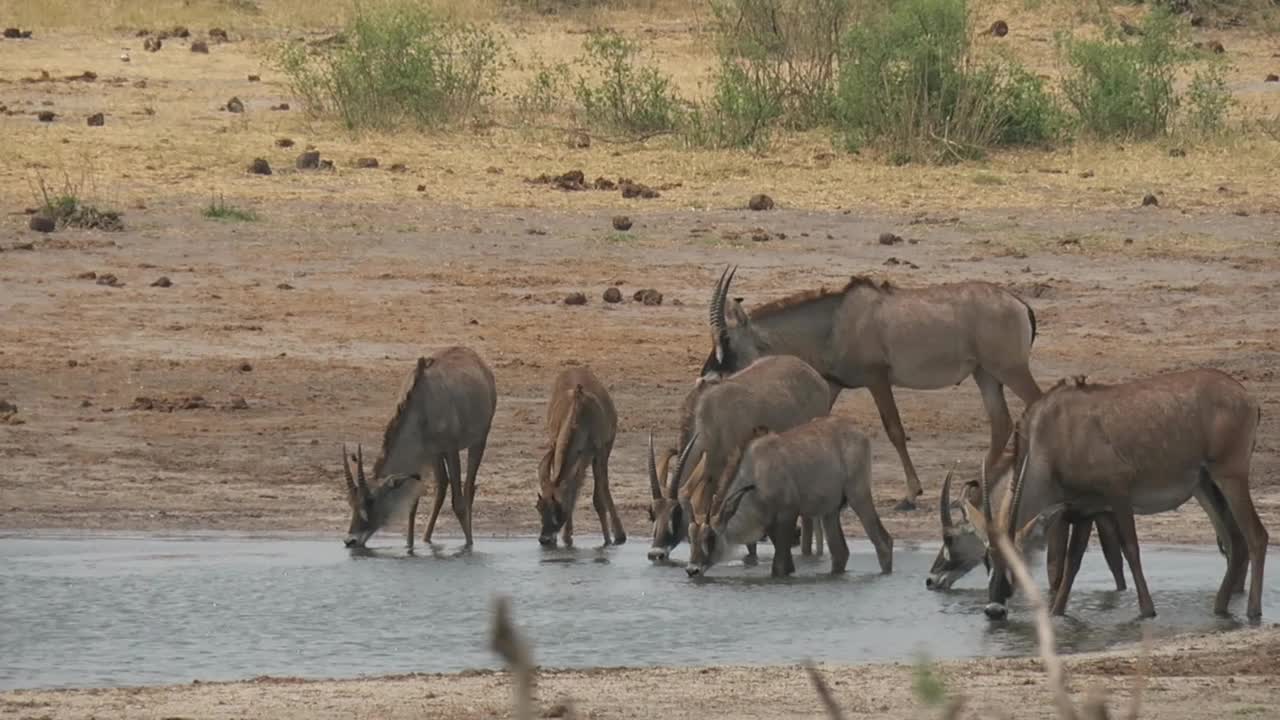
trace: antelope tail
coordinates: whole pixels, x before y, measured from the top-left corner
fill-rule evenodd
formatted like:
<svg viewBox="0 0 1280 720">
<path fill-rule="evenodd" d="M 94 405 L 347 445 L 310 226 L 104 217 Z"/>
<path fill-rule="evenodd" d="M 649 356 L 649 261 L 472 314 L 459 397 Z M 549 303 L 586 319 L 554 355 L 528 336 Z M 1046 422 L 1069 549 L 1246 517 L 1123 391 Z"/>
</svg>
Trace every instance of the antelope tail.
<svg viewBox="0 0 1280 720">
<path fill-rule="evenodd" d="M 578 385 L 573 389 L 569 391 L 570 397 L 568 409 L 560 423 L 553 451 L 551 467 L 549 478 L 552 483 L 558 483 L 562 471 L 565 464 L 569 445 L 574 432 L 578 426 L 584 398 L 584 390 L 582 385 Z"/>
</svg>

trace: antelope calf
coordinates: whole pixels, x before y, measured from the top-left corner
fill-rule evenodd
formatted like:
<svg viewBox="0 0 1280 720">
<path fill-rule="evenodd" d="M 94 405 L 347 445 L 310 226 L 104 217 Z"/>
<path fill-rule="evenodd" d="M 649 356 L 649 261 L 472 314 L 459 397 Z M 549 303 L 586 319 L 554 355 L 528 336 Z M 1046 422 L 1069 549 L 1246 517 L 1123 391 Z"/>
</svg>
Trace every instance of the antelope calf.
<svg viewBox="0 0 1280 720">
<path fill-rule="evenodd" d="M 1263 573 L 1268 535 L 1255 510 L 1249 487 L 1250 465 L 1261 408 L 1240 383 L 1220 371 L 1194 368 L 1114 385 L 1086 383 L 1083 377 L 1061 381 L 1025 411 L 1013 440 L 1017 474 L 997 513 L 992 511 L 992 493 L 984 492 L 984 515 L 989 526 L 1013 539 L 1015 547 L 1022 547 L 1057 515 L 1078 527 L 1099 515 L 1110 515 L 1116 523 L 1122 550 L 1136 586 L 1142 618 L 1156 613 L 1141 567 L 1134 515 L 1173 511 L 1195 495 L 1208 512 L 1220 539 L 1226 538 L 1227 569 L 1215 600 L 1215 613 L 1226 614 L 1231 595 L 1247 569 L 1250 582 L 1247 617 L 1260 618 Z M 994 552 L 986 614 L 993 619 L 1004 618 L 1013 586 L 1002 553 Z M 1055 605 L 1065 605 L 1085 547 L 1073 535 Z"/>
<path fill-rule="evenodd" d="M 429 357 L 419 358 L 384 433 L 382 449 L 373 466 L 374 487 L 365 478 L 361 452 L 357 457 L 358 474 L 353 478 L 344 446 L 343 457 L 348 502 L 353 512 L 345 543 L 349 547 L 360 547 L 404 505 L 409 505 L 407 546 L 413 549 L 415 513 L 423 488 L 421 472 L 424 467 L 433 469 L 435 480 L 435 499 L 423 542 L 430 542 L 447 490 L 452 492 L 452 507 L 463 530 L 467 548 L 472 545 L 471 511 L 475 493 L 477 471 L 482 460 L 497 403 L 496 387 L 493 372 L 473 350 L 452 345 Z M 461 479 L 460 450 L 467 449 L 466 487 Z"/>
<path fill-rule="evenodd" d="M 556 533 L 562 530 L 564 545 L 572 546 L 574 508 L 588 464 L 592 470 L 594 484 L 592 501 L 600 522 L 605 545 L 626 543 L 626 535 L 609 489 L 608 464 L 617 433 L 617 414 L 608 391 L 589 368 L 582 366 L 565 369 L 556 377 L 548 404 L 546 423 L 549 447 L 538 465 L 539 493 L 535 504 L 542 521 L 539 543 L 552 548 L 556 543 Z"/>
<path fill-rule="evenodd" d="M 722 559 L 727 548 L 768 534 L 775 548 L 771 574 L 776 578 L 794 573 L 791 546 L 797 518 L 807 517 L 821 520 L 830 550 L 832 574 L 844 572 L 850 554 L 840 524 L 840 510 L 847 504 L 854 510 L 877 552 L 880 568 L 886 574 L 892 571 L 892 539 L 879 520 L 871 490 L 869 441 L 848 418 L 821 417 L 784 432 L 774 433 L 765 427 L 756 428 L 751 439 L 735 452 L 724 470 L 724 479 L 710 509 L 695 520 L 690 532 L 691 556 L 686 570 L 691 577 L 701 575 Z"/>
</svg>

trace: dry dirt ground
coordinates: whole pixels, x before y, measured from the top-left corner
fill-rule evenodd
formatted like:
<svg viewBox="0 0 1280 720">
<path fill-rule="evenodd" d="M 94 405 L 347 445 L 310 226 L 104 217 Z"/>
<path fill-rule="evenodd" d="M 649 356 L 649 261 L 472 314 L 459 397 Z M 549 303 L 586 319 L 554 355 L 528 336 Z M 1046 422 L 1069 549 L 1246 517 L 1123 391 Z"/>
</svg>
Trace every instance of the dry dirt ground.
<svg viewBox="0 0 1280 720">
<path fill-rule="evenodd" d="M 666 140 L 567 148 L 559 131 L 489 126 L 425 135 L 355 136 L 301 114 L 265 55 L 282 31 L 228 23 L 232 41 L 195 54 L 179 39 L 147 54 L 133 33 L 147 17 L 116 24 L 89 13 L 37 29 L 32 40 L 0 42 L 0 195 L 4 208 L 0 264 L 0 398 L 17 409 L 0 415 L 0 531 L 46 528 L 304 530 L 342 534 L 346 523 L 338 444 L 362 442 L 372 455 L 414 359 L 449 344 L 469 344 L 492 364 L 499 388 L 498 414 L 479 479 L 475 524 L 480 537 L 534 532 L 534 462 L 542 447 L 545 392 L 561 367 L 588 363 L 612 389 L 622 424 L 610 471 L 616 498 L 637 553 L 646 536 L 644 450 L 648 432 L 670 444 L 678 405 L 709 348 L 704 302 L 723 264 L 741 264 L 734 290 L 749 305 L 863 273 L 904 285 L 982 278 L 1012 288 L 1034 307 L 1040 323 L 1032 367 L 1042 386 L 1077 373 L 1103 382 L 1200 364 L 1238 377 L 1262 403 L 1263 415 L 1253 467 L 1254 497 L 1265 524 L 1280 538 L 1280 287 L 1280 194 L 1274 182 L 1280 143 L 1261 134 L 1143 144 L 1083 143 L 1054 151 L 1001 154 L 984 163 L 941 168 L 894 168 L 874 159 L 833 153 L 829 137 L 787 136 L 766 155 L 687 151 Z M 847 392 L 834 411 L 856 417 L 873 439 L 875 488 L 886 527 L 901 541 L 938 539 L 934 502 L 945 470 L 959 459 L 963 476 L 974 477 L 987 430 L 976 388 L 970 381 L 946 390 L 897 394 L 927 503 L 914 514 L 891 511 L 905 484 L 867 393 Z M 305 691 L 308 709 L 341 716 L 377 697 L 390 717 L 425 711 L 423 680 L 406 679 L 324 684 L 267 683 L 105 693 L 5 695 L 3 711 L 22 717 L 135 714 L 117 703 L 143 703 L 153 715 L 287 715 Z M 657 59 L 689 86 L 710 63 L 698 15 L 627 13 L 581 20 L 528 19 L 514 40 L 521 51 L 575 53 L 587 25 L 606 21 L 652 41 Z M 615 697 L 700 703 L 699 678 L 681 670 L 553 673 L 543 687 L 575 695 L 605 718 Z M 1222 665 L 1208 654 L 1203 665 L 1157 677 L 1149 699 L 1173 717 L 1195 717 L 1207 686 L 1245 716 L 1272 713 L 1255 668 L 1216 678 Z M 816 710 L 797 669 L 707 671 L 744 702 L 728 707 L 689 706 L 688 716 L 811 716 Z M 29 232 L 25 213 L 39 180 L 78 183 L 87 199 L 124 210 L 125 232 Z M 1250 31 L 1205 31 L 1231 48 L 1233 85 L 1246 105 L 1275 109 L 1277 93 L 1255 81 L 1277 61 L 1273 40 Z M 851 708 L 910 716 L 905 667 L 838 669 Z M 1026 662 L 948 665 L 974 692 L 1010 706 L 1040 692 L 1038 673 Z M 486 717 L 506 701 L 501 677 L 430 678 L 448 717 Z M 624 200 L 614 191 L 563 192 L 525 178 L 572 169 L 664 187 L 656 200 Z M 1196 505 L 1138 522 L 1144 540 L 1211 543 L 1211 528 Z M 1046 66 L 1052 14 L 1012 11 L 1010 41 L 1033 65 Z M 200 216 L 214 194 L 259 214 L 257 222 L 227 223 Z M 313 144 L 338 165 L 331 174 L 293 171 L 293 156 Z M 1243 643 L 1276 672 L 1274 633 L 1221 641 Z M 761 213 L 740 209 L 756 191 L 772 194 L 780 209 Z M 663 292 L 663 304 L 647 307 L 629 298 L 643 287 Z M 244 173 L 254 156 L 271 161 L 271 177 Z M 350 163 L 363 155 L 380 157 L 381 169 L 357 170 Z M 218 110 L 233 94 L 245 100 L 246 113 Z M 36 5 L 0 3 L 22 22 Z M 616 285 L 628 301 L 610 306 L 600 296 Z M 635 221 L 628 233 L 610 227 L 618 213 Z M 561 302 L 575 290 L 588 296 L 585 307 Z M 885 231 L 907 239 L 889 247 L 876 240 Z M 107 113 L 102 128 L 84 124 L 93 112 Z M 1158 207 L 1137 207 L 1148 191 L 1161 199 Z M 34 119 L 42 108 L 59 113 L 52 124 Z M 584 500 L 578 527 L 595 527 Z M 441 531 L 458 531 L 447 509 Z M 175 3 L 155 4 L 182 21 Z M 89 69 L 98 79 L 66 81 Z"/>
</svg>

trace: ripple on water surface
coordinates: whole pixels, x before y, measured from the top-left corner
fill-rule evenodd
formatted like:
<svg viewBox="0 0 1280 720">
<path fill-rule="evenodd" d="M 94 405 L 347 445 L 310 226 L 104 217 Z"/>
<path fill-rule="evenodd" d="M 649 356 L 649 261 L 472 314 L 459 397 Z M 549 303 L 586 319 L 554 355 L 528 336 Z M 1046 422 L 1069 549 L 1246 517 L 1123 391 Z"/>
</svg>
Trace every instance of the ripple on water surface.
<svg viewBox="0 0 1280 720">
<path fill-rule="evenodd" d="M 985 575 L 977 570 L 947 593 L 926 592 L 923 582 L 937 548 L 897 544 L 892 575 L 880 576 L 870 543 L 857 539 L 846 576 L 826 576 L 827 559 L 797 558 L 798 576 L 780 581 L 768 578 L 767 543 L 758 568 L 731 563 L 694 582 L 677 566 L 651 566 L 641 542 L 601 550 L 598 538 L 581 537 L 577 548 L 544 551 L 534 539 L 478 539 L 473 551 L 462 551 L 457 539 L 407 556 L 399 537 L 379 536 L 372 551 L 348 552 L 337 539 L 309 540 L 202 535 L 198 537 L 50 536 L 0 539 L 0 688 L 135 685 L 264 676 L 339 677 L 405 672 L 445 672 L 499 665 L 487 648 L 492 593 L 510 593 L 516 620 L 533 641 L 536 662 L 551 667 L 791 663 L 806 659 L 847 662 L 1026 654 L 1034 652 L 1034 631 L 1025 607 L 1015 600 L 1009 622 L 994 624 L 984 619 Z M 1144 546 L 1142 560 L 1159 614 L 1151 624 L 1156 636 L 1236 627 L 1236 620 L 1214 618 L 1211 605 L 1226 562 L 1215 550 L 1150 546 Z M 1142 636 L 1133 591 L 1118 593 L 1097 550 L 1087 556 L 1071 599 L 1070 616 L 1057 621 L 1063 651 L 1095 650 Z M 1276 598 L 1274 578 L 1263 601 Z M 1243 597 L 1236 598 L 1232 610 L 1243 612 Z"/>
</svg>

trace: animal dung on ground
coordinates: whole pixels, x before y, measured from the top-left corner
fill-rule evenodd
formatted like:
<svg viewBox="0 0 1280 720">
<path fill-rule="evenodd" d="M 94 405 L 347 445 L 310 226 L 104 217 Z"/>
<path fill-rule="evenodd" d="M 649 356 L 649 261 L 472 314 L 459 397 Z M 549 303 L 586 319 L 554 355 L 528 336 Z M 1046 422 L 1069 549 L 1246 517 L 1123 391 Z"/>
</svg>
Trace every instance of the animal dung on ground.
<svg viewBox="0 0 1280 720">
<path fill-rule="evenodd" d="M 209 51 L 207 43 L 203 41 L 193 41 L 190 46 L 190 51 L 194 53 L 208 54 Z"/>
<path fill-rule="evenodd" d="M 226 111 L 234 113 L 240 113 L 244 112 L 245 107 L 243 102 L 237 97 L 233 96 L 230 100 L 229 99 L 224 107 Z"/>
<path fill-rule="evenodd" d="M 633 224 L 630 218 L 624 215 L 620 215 L 612 217 L 612 225 L 615 230 L 622 231 L 626 231 L 630 230 Z"/>
<path fill-rule="evenodd" d="M 1142 207 L 1155 206 L 1159 205 L 1158 198 L 1154 194 L 1148 193 L 1143 198 L 1141 203 Z"/>
<path fill-rule="evenodd" d="M 629 179 L 622 179 L 619 181 L 622 197 L 630 199 L 635 198 L 650 199 L 659 197 L 660 193 L 656 190 L 646 185 L 632 181 Z"/>
<path fill-rule="evenodd" d="M 213 28 L 208 31 L 208 36 L 210 39 L 221 43 L 229 41 L 228 34 L 224 29 L 218 28 Z"/>
<path fill-rule="evenodd" d="M 103 113 L 99 112 L 88 116 L 87 121 L 87 125 L 91 127 L 100 127 L 105 125 L 105 117 Z"/>
<path fill-rule="evenodd" d="M 33 215 L 29 221 L 29 228 L 34 231 L 44 233 L 48 233 L 53 232 L 56 228 L 56 223 L 52 218 L 41 215 Z"/>
<path fill-rule="evenodd" d="M 748 208 L 753 211 L 765 211 L 772 210 L 775 206 L 772 198 L 765 194 L 756 194 L 751 197 L 748 203 Z"/>
<path fill-rule="evenodd" d="M 587 305 L 587 299 L 584 293 L 578 292 L 569 293 L 563 300 L 563 304 L 574 306 Z"/>
<path fill-rule="evenodd" d="M 52 111 L 46 111 L 38 111 L 36 114 L 38 121 L 47 123 L 52 122 L 56 118 L 56 114 Z"/>
<path fill-rule="evenodd" d="M 636 291 L 633 296 L 633 300 L 640 302 L 644 305 L 649 306 L 654 306 L 661 305 L 663 301 L 663 294 L 655 289 L 649 288 Z"/>
<path fill-rule="evenodd" d="M 287 111 L 290 109 L 290 105 L 287 103 L 279 103 L 281 104 L 271 106 L 269 110 L 276 111 Z"/>
<path fill-rule="evenodd" d="M 162 40 L 158 37 L 148 37 L 144 39 L 143 47 L 146 52 L 157 52 L 162 48 L 163 44 Z"/>
<path fill-rule="evenodd" d="M 228 405 L 228 409 L 233 410 L 246 410 L 250 408 L 246 400 L 240 396 L 233 396 Z"/>
<path fill-rule="evenodd" d="M 997 20 L 989 27 L 989 34 L 996 37 L 1004 37 L 1008 34 L 1009 30 L 1008 24 L 1003 20 Z"/>
<path fill-rule="evenodd" d="M 902 237 L 890 232 L 884 232 L 879 235 L 878 240 L 880 245 L 890 246 L 902 243 L 903 239 Z"/>
<path fill-rule="evenodd" d="M 310 150 L 302 153 L 296 158 L 295 165 L 297 169 L 305 170 L 308 169 L 317 169 L 320 164 L 320 152 L 315 150 Z M 292 141 L 290 141 L 289 145 L 292 145 Z"/>
<path fill-rule="evenodd" d="M 150 282 L 150 286 L 153 287 L 167 288 L 173 285 L 172 281 L 166 276 L 162 276 L 151 283 Z"/>
<path fill-rule="evenodd" d="M 260 75 L 256 74 L 250 74 L 246 76 L 248 82 L 260 82 Z"/>
<path fill-rule="evenodd" d="M 379 162 L 376 158 L 370 157 L 359 157 L 354 162 L 354 167 L 362 169 L 373 169 L 379 167 Z"/>
<path fill-rule="evenodd" d="M 289 148 L 295 145 L 293 140 L 289 138 L 276 138 L 275 143 L 276 147 L 285 148 Z"/>
<path fill-rule="evenodd" d="M 1266 75 L 1264 82 L 1280 82 L 1280 76 L 1274 73 L 1270 73 Z"/>
<path fill-rule="evenodd" d="M 404 173 L 408 171 L 407 165 L 403 163 L 394 163 L 388 168 L 390 172 L 397 173 Z"/>
<path fill-rule="evenodd" d="M 32 35 L 32 30 L 24 30 L 14 27 L 8 27 L 3 32 L 3 37 L 7 39 L 31 39 Z"/>
<path fill-rule="evenodd" d="M 267 160 L 263 158 L 255 158 L 249 166 L 247 171 L 252 174 L 263 175 L 272 175 L 272 170 Z"/>
<path fill-rule="evenodd" d="M 607 303 L 614 304 L 622 302 L 623 297 L 618 287 L 610 287 L 603 292 L 603 300 Z"/>
</svg>

